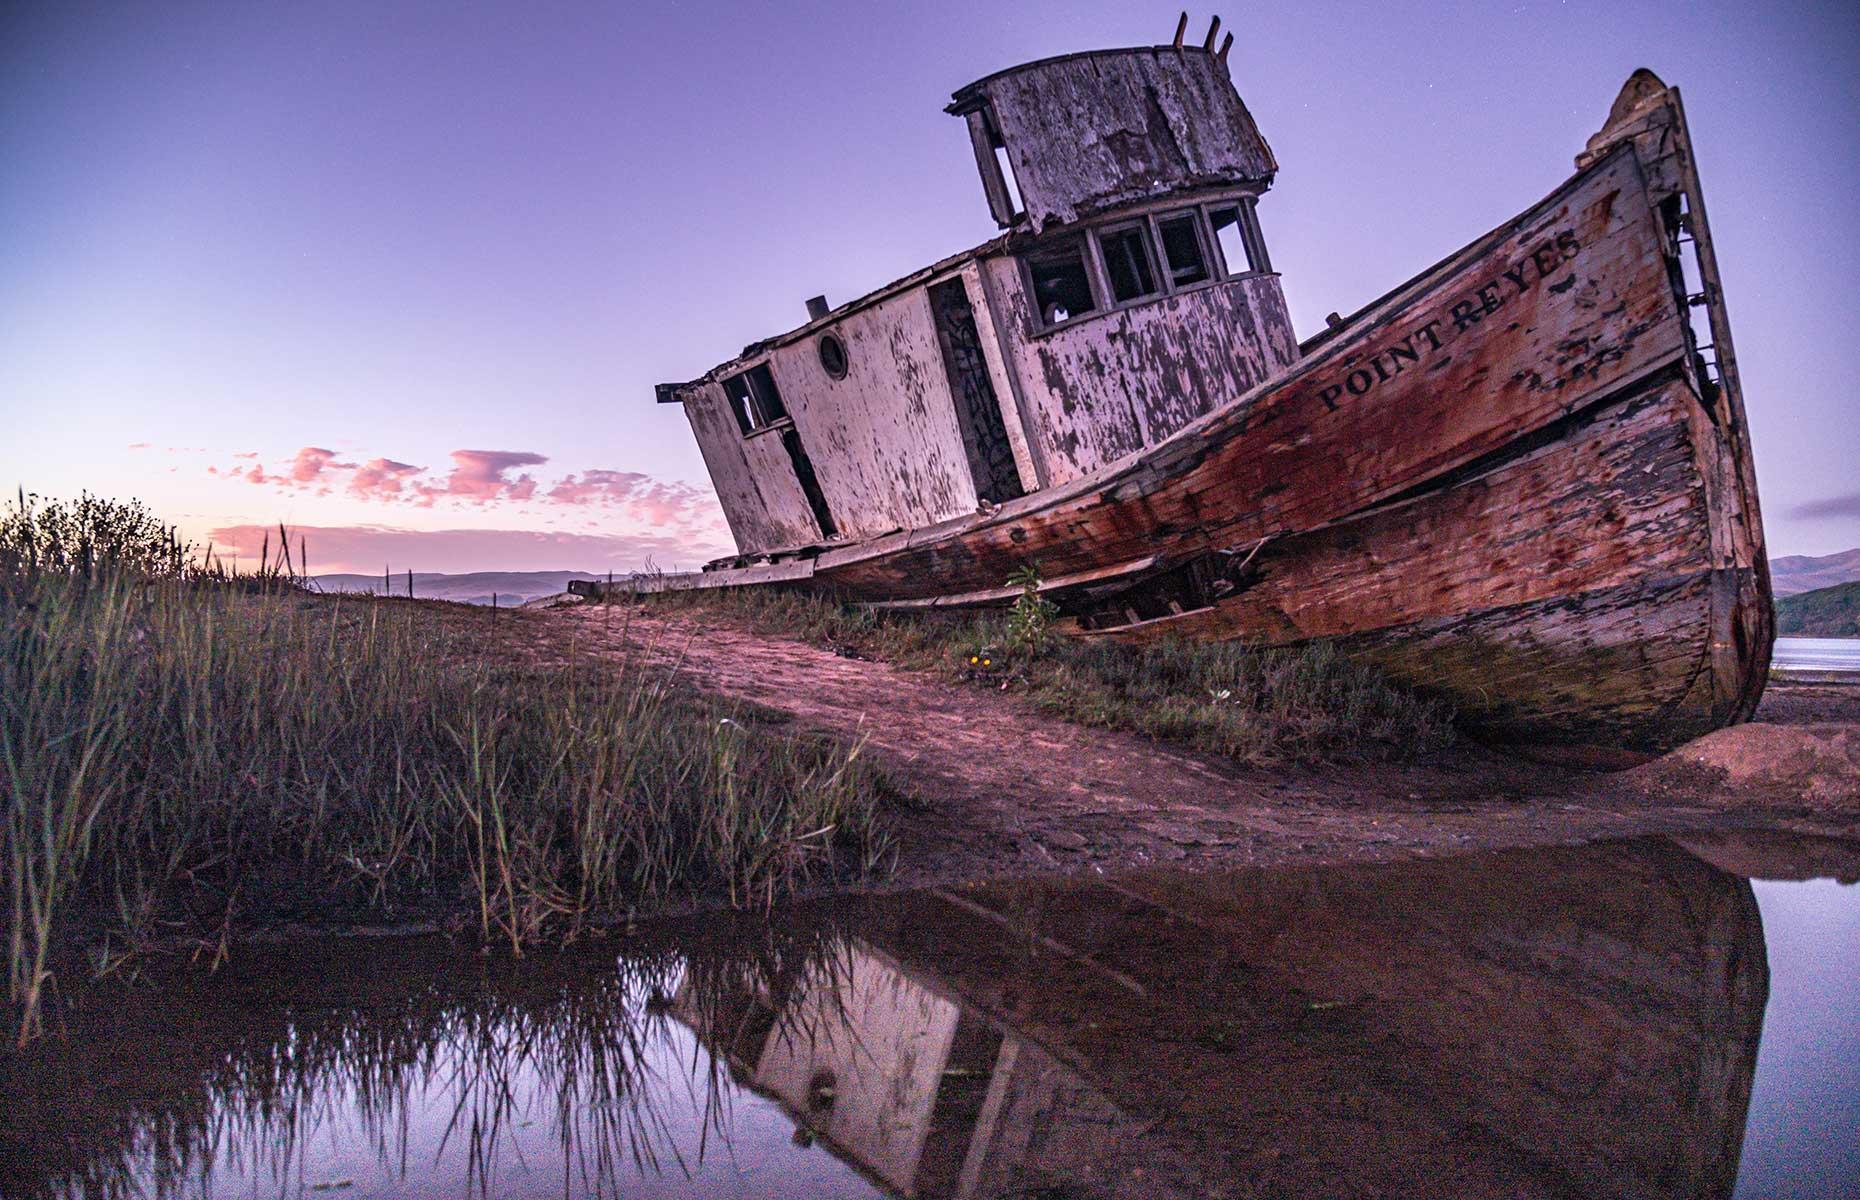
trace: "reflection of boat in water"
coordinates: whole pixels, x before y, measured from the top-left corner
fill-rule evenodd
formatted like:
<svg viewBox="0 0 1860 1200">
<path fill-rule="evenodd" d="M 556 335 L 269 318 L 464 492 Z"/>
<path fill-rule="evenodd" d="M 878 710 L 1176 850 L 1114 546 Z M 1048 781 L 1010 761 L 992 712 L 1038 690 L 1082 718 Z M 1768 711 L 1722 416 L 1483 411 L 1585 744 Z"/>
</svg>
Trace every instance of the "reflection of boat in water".
<svg viewBox="0 0 1860 1200">
<path fill-rule="evenodd" d="M 1725 1197 L 1736 1174 L 1769 976 L 1750 885 L 1667 841 L 1640 842 L 1389 865 L 1065 881 L 823 901 L 776 914 L 653 924 L 593 952 L 490 960 L 437 940 L 315 942 L 243 950 L 214 976 L 172 971 L 155 987 L 74 989 L 59 1017 L 70 1033 L 24 1057 L 0 1051 L 0 1197 L 297 1195 L 303 1182 L 354 1180 L 354 1193 L 713 1200 L 714 1196 L 868 1198 L 877 1189 L 914 1197 L 1208 1198 L 1226 1196 Z M 1693 838 L 1698 853 L 1738 871 L 1854 870 L 1856 846 L 1736 835 Z"/>
<path fill-rule="evenodd" d="M 1062 1184 L 1088 1195 L 1730 1196 L 1735 1179 L 1768 983 L 1761 927 L 1748 885 L 1663 842 L 1398 866 L 988 887 L 862 902 L 846 949 L 776 995 L 754 990 L 701 1006 L 684 996 L 674 1011 L 753 1088 L 778 1098 L 801 1125 L 907 1197 L 989 1197 Z"/>
<path fill-rule="evenodd" d="M 864 941 L 850 941 L 779 999 L 754 991 L 738 994 L 730 1004 L 683 990 L 673 1011 L 730 1064 L 740 1082 L 779 1100 L 809 1137 L 818 1138 L 892 1190 L 911 1197 L 994 1196 L 981 1188 L 994 1129 L 1006 1131 L 1025 1123 L 1010 1109 L 1010 1100 L 1038 1094 L 1033 1117 L 1108 1136 L 1130 1132 L 1130 1123 L 1111 1103 L 1043 1050 L 906 970 Z"/>
<path fill-rule="evenodd" d="M 960 89 L 948 111 L 966 120 L 999 237 L 837 308 L 810 301 L 807 324 L 757 343 L 695 381 L 659 386 L 659 400 L 683 405 L 740 553 L 701 572 L 626 580 L 626 592 L 756 586 L 813 590 L 892 608 L 1005 605 L 1010 575 L 1031 566 L 1078 635 L 1135 642 L 1172 637 L 1287 645 L 1323 639 L 1453 703 L 1462 719 L 1502 742 L 1654 751 L 1750 716 L 1764 685 L 1774 624 L 1738 369 L 1679 92 L 1643 70 L 1632 75 L 1567 181 L 1544 200 L 1300 345 L 1257 216 L 1278 164 L 1230 80 L 1224 54 L 1182 44 L 1067 55 L 1011 68 Z"/>
</svg>

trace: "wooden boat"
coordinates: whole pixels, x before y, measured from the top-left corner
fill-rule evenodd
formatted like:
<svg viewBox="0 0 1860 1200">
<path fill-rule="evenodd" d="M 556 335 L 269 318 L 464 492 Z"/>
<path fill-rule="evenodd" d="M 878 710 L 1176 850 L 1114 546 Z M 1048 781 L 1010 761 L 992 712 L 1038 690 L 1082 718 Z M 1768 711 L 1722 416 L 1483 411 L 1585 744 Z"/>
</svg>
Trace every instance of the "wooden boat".
<svg viewBox="0 0 1860 1200">
<path fill-rule="evenodd" d="M 1766 680 L 1774 624 L 1763 536 L 1735 357 L 1680 94 L 1645 70 L 1633 74 L 1563 186 L 1503 225 L 1303 344 L 1296 341 L 1256 214 L 1277 167 L 1212 44 L 1184 46 L 1176 45 L 1065 56 L 1010 69 L 959 90 L 948 111 L 966 118 L 999 237 L 834 310 L 810 300 L 810 320 L 689 383 L 660 385 L 659 400 L 684 405 L 740 552 L 697 573 L 637 576 L 612 586 L 633 591 L 755 586 L 814 589 L 881 606 L 925 609 L 1009 603 L 1008 576 L 1031 565 L 1076 636 L 1135 642 L 1180 636 L 1286 646 L 1326 638 L 1410 686 L 1451 700 L 1467 727 L 1503 745 L 1654 752 L 1750 716 Z"/>
</svg>

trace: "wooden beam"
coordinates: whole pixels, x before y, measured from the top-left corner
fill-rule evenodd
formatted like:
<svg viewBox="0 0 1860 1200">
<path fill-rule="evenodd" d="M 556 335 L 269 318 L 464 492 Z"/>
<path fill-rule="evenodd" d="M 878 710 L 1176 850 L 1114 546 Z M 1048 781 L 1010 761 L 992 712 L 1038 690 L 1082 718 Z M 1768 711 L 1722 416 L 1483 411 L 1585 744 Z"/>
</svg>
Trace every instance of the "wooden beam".
<svg viewBox="0 0 1860 1200">
<path fill-rule="evenodd" d="M 938 596 L 871 602 L 868 607 L 884 610 L 918 610 L 992 605 L 1009 601 L 1020 595 L 1024 589 L 1018 586 L 1004 586 L 995 588 Z M 1141 574 L 1158 566 L 1161 559 L 1153 556 L 1044 581 L 1038 586 L 1041 594 L 1053 594 Z"/>
</svg>

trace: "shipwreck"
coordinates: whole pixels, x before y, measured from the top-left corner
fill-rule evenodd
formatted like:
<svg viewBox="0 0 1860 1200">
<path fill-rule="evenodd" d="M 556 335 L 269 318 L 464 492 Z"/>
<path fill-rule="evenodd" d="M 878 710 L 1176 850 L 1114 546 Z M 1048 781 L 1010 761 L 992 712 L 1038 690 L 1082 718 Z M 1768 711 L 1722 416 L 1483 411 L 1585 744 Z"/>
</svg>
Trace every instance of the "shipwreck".
<svg viewBox="0 0 1860 1200">
<path fill-rule="evenodd" d="M 836 308 L 815 297 L 801 327 L 758 343 L 696 380 L 659 386 L 658 401 L 683 405 L 739 551 L 692 573 L 643 575 L 607 586 L 635 591 L 762 586 L 812 589 L 883 607 L 928 609 L 1008 604 L 1007 578 L 1031 565 L 1074 636 L 1110 639 L 1239 639 L 1273 647 L 1326 638 L 1407 685 L 1451 700 L 1467 727 L 1497 743 L 1585 754 L 1658 751 L 1751 715 L 1765 684 L 1774 629 L 1768 571 L 1737 364 L 1680 93 L 1643 69 L 1629 79 L 1567 181 L 1536 205 L 1302 343 L 1295 334 L 1258 214 L 1277 162 L 1229 76 L 1226 44 L 1183 44 L 1181 25 L 1173 45 L 1070 54 L 1003 70 L 958 90 L 947 110 L 965 123 L 998 236 Z"/>
</svg>

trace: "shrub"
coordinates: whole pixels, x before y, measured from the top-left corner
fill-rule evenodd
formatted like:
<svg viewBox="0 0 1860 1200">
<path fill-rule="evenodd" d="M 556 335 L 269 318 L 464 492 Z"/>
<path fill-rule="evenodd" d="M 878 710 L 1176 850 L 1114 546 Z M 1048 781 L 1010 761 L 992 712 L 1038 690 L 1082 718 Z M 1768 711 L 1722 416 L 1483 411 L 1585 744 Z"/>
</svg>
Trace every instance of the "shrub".
<svg viewBox="0 0 1860 1200">
<path fill-rule="evenodd" d="M 49 500 L 19 491 L 16 501 L 0 514 L 0 573 L 20 579 L 49 574 L 91 575 L 102 571 L 124 571 L 148 577 L 181 577 L 195 561 L 195 547 L 181 538 L 176 528 L 161 522 L 138 501 L 123 502 L 95 497 L 86 492 L 76 501 Z"/>
<path fill-rule="evenodd" d="M 1020 593 L 1009 610 L 1006 621 L 1006 643 L 1011 652 L 1025 656 L 1033 656 L 1045 649 L 1051 637 L 1051 623 L 1060 614 L 1058 606 L 1040 596 L 1041 577 L 1036 567 L 1027 564 L 1008 578 L 1006 586 L 1020 588 Z"/>
</svg>

